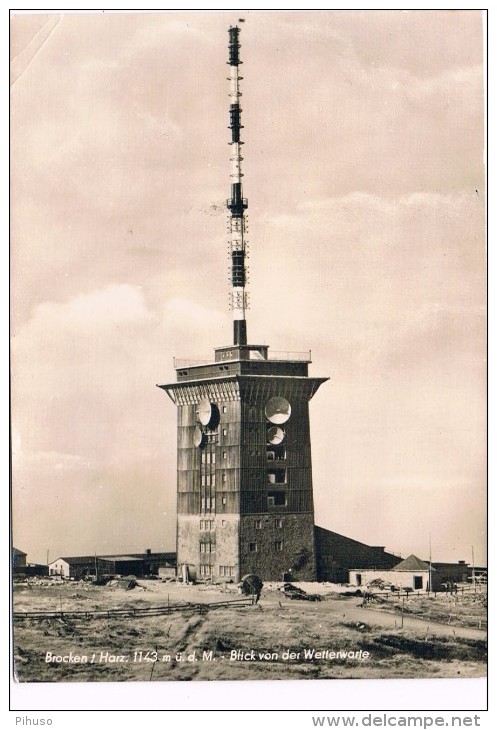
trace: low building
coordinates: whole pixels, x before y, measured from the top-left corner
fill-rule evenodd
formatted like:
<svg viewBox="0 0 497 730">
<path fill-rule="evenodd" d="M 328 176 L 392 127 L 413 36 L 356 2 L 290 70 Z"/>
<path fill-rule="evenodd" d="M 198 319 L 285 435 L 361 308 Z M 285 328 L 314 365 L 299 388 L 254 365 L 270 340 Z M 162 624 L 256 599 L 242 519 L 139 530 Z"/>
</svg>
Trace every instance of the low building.
<svg viewBox="0 0 497 730">
<path fill-rule="evenodd" d="M 16 579 L 21 579 L 34 576 L 44 576 L 48 575 L 48 567 L 45 565 L 36 564 L 27 562 L 27 554 L 20 550 L 13 548 L 12 551 L 13 577 Z"/>
<path fill-rule="evenodd" d="M 95 576 L 97 571 L 97 560 L 96 556 L 82 556 L 78 557 L 60 557 L 48 564 L 49 576 L 69 579 L 70 578 L 77 580 Z"/>
<path fill-rule="evenodd" d="M 173 564 L 166 564 L 168 565 L 158 567 L 158 575 L 159 579 L 163 580 L 174 579 L 176 576 L 176 564 L 172 565 Z"/>
<path fill-rule="evenodd" d="M 144 553 L 123 555 L 60 557 L 48 565 L 49 575 L 78 580 L 106 575 L 131 575 L 138 577 L 157 576 L 161 566 L 176 565 L 176 553 L 154 553 L 147 549 Z"/>
<path fill-rule="evenodd" d="M 317 568 L 317 577 L 319 581 L 328 581 L 338 583 L 344 583 L 349 582 L 349 572 L 353 566 L 358 569 L 379 569 L 388 570 L 401 561 L 401 557 L 386 552 L 383 546 L 371 546 L 315 525 L 315 545 Z"/>
<path fill-rule="evenodd" d="M 349 582 L 358 586 L 366 586 L 378 580 L 392 585 L 400 589 L 406 590 L 427 590 L 430 585 L 435 590 L 438 584 L 437 573 L 434 568 L 414 555 L 410 555 L 409 557 L 399 563 L 389 570 L 377 570 L 356 568 L 349 571 Z"/>
<path fill-rule="evenodd" d="M 48 576 L 48 567 L 47 565 L 28 563 L 25 566 L 17 568 L 14 572 L 14 577 L 20 578 L 35 577 L 43 577 Z"/>
<path fill-rule="evenodd" d="M 165 552 L 153 553 L 150 549 L 146 549 L 144 553 L 135 554 L 131 554 L 132 557 L 141 559 L 143 567 L 143 571 L 140 575 L 158 575 L 160 568 L 172 567 L 176 570 L 176 552 Z"/>
<path fill-rule="evenodd" d="M 472 569 L 463 559 L 457 563 L 433 562 L 431 563 L 432 567 L 437 573 L 437 579 L 439 583 L 449 583 L 453 582 L 458 583 L 464 583 L 471 580 Z"/>
<path fill-rule="evenodd" d="M 12 563 L 14 574 L 18 569 L 26 566 L 27 553 L 24 552 L 14 547 L 12 549 Z"/>
</svg>

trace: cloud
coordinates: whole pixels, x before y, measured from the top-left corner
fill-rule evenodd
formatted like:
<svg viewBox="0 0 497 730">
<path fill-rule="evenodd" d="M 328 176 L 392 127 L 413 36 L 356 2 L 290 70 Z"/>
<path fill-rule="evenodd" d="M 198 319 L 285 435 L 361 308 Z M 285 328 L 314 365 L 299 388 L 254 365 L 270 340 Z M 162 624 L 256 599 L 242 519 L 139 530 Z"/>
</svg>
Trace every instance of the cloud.
<svg viewBox="0 0 497 730">
<path fill-rule="evenodd" d="M 56 330 L 67 330 L 75 334 L 93 332 L 97 329 L 104 330 L 111 328 L 129 325 L 143 325 L 152 318 L 145 306 L 142 292 L 136 288 L 124 284 L 122 285 L 111 285 L 100 291 L 96 291 L 81 295 L 64 304 L 49 302 L 38 305 L 35 310 L 34 315 L 28 327 L 40 331 L 46 329 L 48 334 Z"/>
</svg>

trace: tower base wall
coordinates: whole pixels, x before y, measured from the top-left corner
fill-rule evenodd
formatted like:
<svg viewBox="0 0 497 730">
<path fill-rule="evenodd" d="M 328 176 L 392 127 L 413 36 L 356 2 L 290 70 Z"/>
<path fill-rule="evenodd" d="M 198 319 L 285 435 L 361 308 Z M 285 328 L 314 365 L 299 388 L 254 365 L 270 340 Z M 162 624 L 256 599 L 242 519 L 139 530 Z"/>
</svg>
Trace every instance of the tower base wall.
<svg viewBox="0 0 497 730">
<path fill-rule="evenodd" d="M 316 571 L 313 514 L 294 514 L 260 513 L 242 517 L 240 521 L 240 576 L 252 573 L 256 574 L 264 581 L 280 581 L 285 580 L 316 581 Z"/>
<path fill-rule="evenodd" d="M 228 514 L 218 515 L 211 513 L 197 515 L 179 514 L 177 522 L 177 572 L 180 577 L 185 575 L 185 565 L 188 569 L 188 575 L 191 580 L 204 579 L 216 582 L 238 582 L 240 578 L 239 539 L 240 519 L 238 515 Z"/>
</svg>

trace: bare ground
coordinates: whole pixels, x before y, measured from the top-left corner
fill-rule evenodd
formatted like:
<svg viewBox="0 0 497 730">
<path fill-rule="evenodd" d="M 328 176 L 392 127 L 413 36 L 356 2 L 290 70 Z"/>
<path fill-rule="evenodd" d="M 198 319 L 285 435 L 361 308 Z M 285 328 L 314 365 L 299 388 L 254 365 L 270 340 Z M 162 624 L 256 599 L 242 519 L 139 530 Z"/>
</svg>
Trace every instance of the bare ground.
<svg viewBox="0 0 497 730">
<path fill-rule="evenodd" d="M 343 597 L 333 586 L 305 585 L 306 590 L 322 594 L 323 601 L 315 602 L 288 600 L 273 584 L 265 586 L 259 604 L 243 608 L 218 608 L 202 613 L 187 609 L 169 615 L 141 618 L 22 619 L 14 621 L 15 674 L 18 682 L 91 681 L 126 681 L 283 679 L 483 677 L 486 673 L 486 632 L 486 605 L 485 596 L 459 596 L 458 600 L 444 595 L 411 597 L 402 610 L 400 602 L 370 603 L 363 607 L 357 597 Z M 239 598 L 234 587 L 187 586 L 149 581 L 130 591 L 111 586 L 103 587 L 71 582 L 54 585 L 16 585 L 14 589 L 14 611 L 44 611 L 94 610 L 185 603 L 210 603 Z M 47 656 L 63 657 L 67 661 L 47 661 Z"/>
</svg>

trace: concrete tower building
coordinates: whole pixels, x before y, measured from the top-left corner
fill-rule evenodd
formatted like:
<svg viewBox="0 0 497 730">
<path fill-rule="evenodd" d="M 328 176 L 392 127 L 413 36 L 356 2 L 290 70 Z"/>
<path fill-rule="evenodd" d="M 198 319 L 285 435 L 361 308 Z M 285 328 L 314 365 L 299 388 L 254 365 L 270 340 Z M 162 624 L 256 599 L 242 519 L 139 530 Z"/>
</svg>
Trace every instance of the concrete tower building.
<svg viewBox="0 0 497 730">
<path fill-rule="evenodd" d="M 161 386 L 176 405 L 178 414 L 177 511 L 177 569 L 193 578 L 208 578 L 218 581 L 238 581 L 246 574 L 255 573 L 265 580 L 281 580 L 285 573 L 299 580 L 316 580 L 316 567 L 309 411 L 309 402 L 321 384 L 329 378 L 309 377 L 310 353 L 270 353 L 268 346 L 247 344 L 246 239 L 245 211 L 248 205 L 242 190 L 241 124 L 239 60 L 239 27 L 230 27 L 229 32 L 231 162 L 231 196 L 227 201 L 230 218 L 231 306 L 233 313 L 233 345 L 215 348 L 213 360 L 206 362 L 175 361 L 176 383 Z"/>
</svg>

